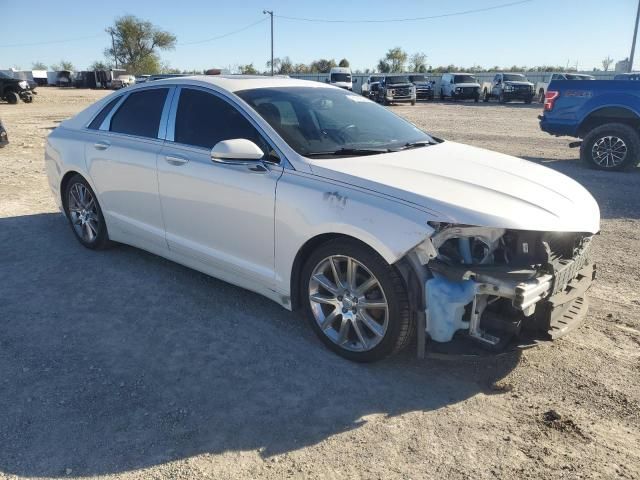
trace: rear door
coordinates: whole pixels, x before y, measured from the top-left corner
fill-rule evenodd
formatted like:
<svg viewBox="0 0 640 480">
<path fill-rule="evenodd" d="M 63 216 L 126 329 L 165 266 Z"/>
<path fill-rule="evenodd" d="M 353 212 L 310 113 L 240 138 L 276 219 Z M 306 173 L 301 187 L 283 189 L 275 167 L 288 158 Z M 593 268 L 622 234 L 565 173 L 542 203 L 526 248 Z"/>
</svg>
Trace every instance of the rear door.
<svg viewBox="0 0 640 480">
<path fill-rule="evenodd" d="M 168 100 L 173 89 L 167 85 L 135 90 L 122 96 L 116 106 L 106 116 L 98 129 L 90 132 L 90 139 L 85 148 L 87 168 L 97 190 L 111 237 L 143 248 L 152 247 L 166 248 L 158 188 L 156 165 L 158 155 L 162 147 L 166 122 L 161 120 L 168 114 Z"/>
</svg>

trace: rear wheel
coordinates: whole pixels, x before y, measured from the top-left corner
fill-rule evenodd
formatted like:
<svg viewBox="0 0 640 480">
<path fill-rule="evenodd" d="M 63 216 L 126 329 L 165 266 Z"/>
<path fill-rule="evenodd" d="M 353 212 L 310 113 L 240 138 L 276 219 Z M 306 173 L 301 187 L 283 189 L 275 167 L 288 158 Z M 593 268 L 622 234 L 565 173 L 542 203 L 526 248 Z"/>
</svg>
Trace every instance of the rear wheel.
<svg viewBox="0 0 640 480">
<path fill-rule="evenodd" d="M 544 103 L 545 99 L 545 93 L 543 89 L 540 89 L 538 95 L 538 102 L 540 103 Z"/>
<path fill-rule="evenodd" d="M 640 159 L 640 136 L 636 130 L 628 125 L 617 123 L 609 123 L 596 128 L 589 132 L 583 139 L 580 152 L 581 160 L 589 167 L 600 170 L 616 171 L 631 168 L 637 165 Z"/>
<path fill-rule="evenodd" d="M 354 240 L 338 239 L 324 244 L 313 253 L 303 267 L 303 292 L 308 296 L 304 301 L 307 318 L 315 332 L 327 347 L 347 359 L 363 362 L 375 361 L 397 352 L 407 345 L 414 330 L 405 287 L 397 271 L 374 251 Z"/>
<path fill-rule="evenodd" d="M 84 246 L 91 249 L 101 249 L 107 247 L 109 242 L 106 224 L 99 204 L 95 194 L 86 180 L 80 175 L 76 175 L 70 179 L 66 187 L 64 197 L 64 210 L 75 235 L 79 242 Z"/>
<path fill-rule="evenodd" d="M 483 92 L 483 102 L 487 103 L 489 100 L 489 95 L 487 89 L 485 88 Z"/>
</svg>

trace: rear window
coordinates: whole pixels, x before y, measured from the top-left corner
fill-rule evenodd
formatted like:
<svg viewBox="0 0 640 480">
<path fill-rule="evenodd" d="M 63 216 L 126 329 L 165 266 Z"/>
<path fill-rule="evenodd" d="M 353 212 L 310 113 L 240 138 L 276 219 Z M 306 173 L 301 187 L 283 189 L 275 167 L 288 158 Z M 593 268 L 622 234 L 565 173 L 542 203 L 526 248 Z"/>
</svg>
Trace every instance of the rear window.
<svg viewBox="0 0 640 480">
<path fill-rule="evenodd" d="M 152 138 L 157 138 L 161 116 L 168 90 L 167 88 L 160 88 L 158 89 L 150 89 L 132 93 L 128 97 L 125 101 L 112 117 L 111 122 L 110 131 L 114 132 L 143 137 Z"/>
<path fill-rule="evenodd" d="M 122 96 L 118 96 L 107 104 L 91 122 L 88 127 L 90 129 L 98 130 L 105 119 L 117 103 L 121 100 Z"/>
</svg>

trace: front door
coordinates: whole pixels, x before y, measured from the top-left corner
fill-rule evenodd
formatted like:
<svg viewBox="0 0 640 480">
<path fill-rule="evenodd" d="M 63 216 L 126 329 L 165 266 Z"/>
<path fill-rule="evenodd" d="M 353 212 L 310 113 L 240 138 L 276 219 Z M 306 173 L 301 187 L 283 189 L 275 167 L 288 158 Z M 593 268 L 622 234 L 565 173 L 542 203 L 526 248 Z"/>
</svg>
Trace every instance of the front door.
<svg viewBox="0 0 640 480">
<path fill-rule="evenodd" d="M 248 165 L 214 162 L 209 152 L 217 142 L 234 138 L 245 138 L 253 141 L 268 153 L 268 144 L 246 117 L 225 99 L 209 90 L 195 87 L 180 87 L 176 93 L 167 131 L 167 140 L 160 154 L 158 164 L 158 180 L 167 240 L 170 250 L 216 269 L 222 278 L 244 285 L 246 281 L 263 285 L 274 285 L 274 213 L 276 184 L 283 171 L 278 163 L 266 162 L 264 169 Z"/>
</svg>

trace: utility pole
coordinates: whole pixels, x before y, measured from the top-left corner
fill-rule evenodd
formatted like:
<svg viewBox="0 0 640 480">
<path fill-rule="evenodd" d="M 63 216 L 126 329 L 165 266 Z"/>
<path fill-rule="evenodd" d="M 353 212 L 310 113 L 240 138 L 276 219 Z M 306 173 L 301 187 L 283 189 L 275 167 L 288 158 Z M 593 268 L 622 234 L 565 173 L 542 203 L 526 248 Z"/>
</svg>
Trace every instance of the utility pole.
<svg viewBox="0 0 640 480">
<path fill-rule="evenodd" d="M 263 14 L 270 14 L 271 34 L 271 76 L 275 75 L 274 74 L 274 59 L 273 38 L 273 11 L 263 10 Z"/>
<path fill-rule="evenodd" d="M 112 42 L 112 51 L 113 49 L 115 67 L 114 67 L 117 71 L 118 67 L 118 64 L 116 52 L 115 47 L 114 34 L 114 32 L 113 28 L 108 28 L 107 31 L 111 36 Z"/>
<path fill-rule="evenodd" d="M 639 0 L 636 18 L 633 38 L 629 60 L 628 67 L 628 72 L 631 72 L 633 67 L 636 41 L 638 30 L 638 25 L 640 18 L 640 0 Z"/>
</svg>

